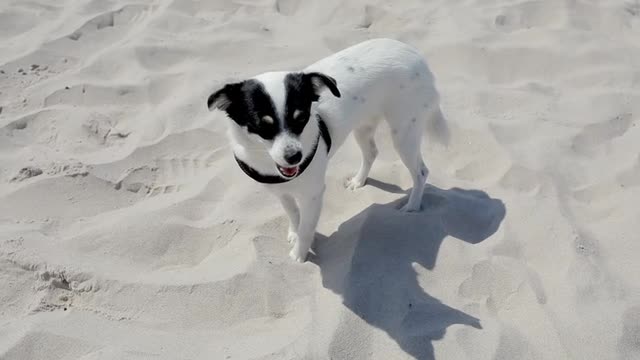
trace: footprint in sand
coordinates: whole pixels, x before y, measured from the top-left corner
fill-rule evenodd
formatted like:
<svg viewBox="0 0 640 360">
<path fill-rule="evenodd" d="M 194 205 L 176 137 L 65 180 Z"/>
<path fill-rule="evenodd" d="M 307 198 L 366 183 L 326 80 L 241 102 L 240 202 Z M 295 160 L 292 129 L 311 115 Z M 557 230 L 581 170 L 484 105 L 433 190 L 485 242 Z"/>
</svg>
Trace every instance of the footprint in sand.
<svg viewBox="0 0 640 360">
<path fill-rule="evenodd" d="M 172 134 L 155 141 L 150 145 L 138 147 L 129 154 L 119 154 L 114 158 L 93 166 L 92 172 L 95 176 L 111 183 L 119 190 L 152 196 L 176 192 L 192 186 L 198 187 L 206 185 L 214 176 L 219 169 L 213 165 L 225 155 L 226 147 L 212 147 L 211 144 L 220 143 L 224 140 L 224 134 L 218 134 L 198 128 L 193 130 Z"/>
<path fill-rule="evenodd" d="M 129 26 L 133 23 L 140 21 L 143 14 L 148 8 L 143 5 L 127 5 L 115 11 L 109 11 L 98 15 L 88 21 L 74 32 L 66 37 L 71 40 L 77 41 L 83 38 L 88 38 L 100 31 L 109 28 L 120 28 Z"/>
<path fill-rule="evenodd" d="M 568 14 L 565 5 L 560 2 L 529 1 L 509 6 L 503 7 L 503 11 L 499 14 L 495 16 L 494 23 L 495 27 L 501 30 L 509 32 L 525 29 L 544 27 L 550 27 L 556 24 L 561 24 L 566 18 Z"/>
<path fill-rule="evenodd" d="M 34 177 L 41 175 L 43 172 L 40 168 L 29 166 L 28 166 L 21 169 L 18 174 L 11 179 L 11 182 L 20 182 L 28 179 Z"/>
<path fill-rule="evenodd" d="M 631 113 L 625 113 L 616 116 L 606 121 L 588 125 L 579 133 L 573 138 L 572 145 L 573 150 L 582 155 L 590 155 L 596 150 L 595 148 L 599 146 L 610 142 L 616 138 L 624 135 L 630 127 L 633 122 L 633 117 Z"/>
<path fill-rule="evenodd" d="M 156 183 L 151 186 L 148 195 L 153 196 L 176 192 L 181 190 L 197 181 L 200 176 L 207 171 L 211 164 L 209 159 L 213 153 L 209 152 L 200 152 L 198 153 L 188 154 L 180 158 L 169 158 L 161 159 L 156 161 L 156 166 L 158 170 L 158 175 Z"/>
<path fill-rule="evenodd" d="M 291 16 L 295 14 L 301 3 L 301 0 L 276 0 L 275 5 L 275 10 L 279 13 L 286 16 Z"/>
<path fill-rule="evenodd" d="M 73 300 L 73 292 L 69 282 L 63 273 L 57 273 L 46 271 L 40 275 L 40 280 L 44 281 L 37 289 L 41 298 L 31 309 L 31 313 L 46 312 L 57 310 L 67 311 Z"/>
<path fill-rule="evenodd" d="M 208 181 L 211 177 L 206 175 L 209 171 L 212 164 L 212 159 L 216 156 L 216 152 L 194 152 L 178 157 L 163 158 L 154 160 L 154 165 L 145 165 L 130 169 L 125 171 L 123 175 L 115 184 L 116 190 L 124 190 L 149 196 L 155 196 L 173 193 L 181 191 L 188 187 Z"/>
<path fill-rule="evenodd" d="M 510 306 L 515 294 L 530 294 L 535 297 L 533 300 L 539 304 L 546 304 L 547 298 L 542 283 L 536 271 L 528 267 L 517 258 L 509 259 L 498 259 L 494 260 L 484 260 L 474 264 L 471 276 L 462 282 L 458 289 L 459 294 L 464 297 L 479 301 L 484 301 L 488 307 L 492 312 L 496 313 Z"/>
</svg>

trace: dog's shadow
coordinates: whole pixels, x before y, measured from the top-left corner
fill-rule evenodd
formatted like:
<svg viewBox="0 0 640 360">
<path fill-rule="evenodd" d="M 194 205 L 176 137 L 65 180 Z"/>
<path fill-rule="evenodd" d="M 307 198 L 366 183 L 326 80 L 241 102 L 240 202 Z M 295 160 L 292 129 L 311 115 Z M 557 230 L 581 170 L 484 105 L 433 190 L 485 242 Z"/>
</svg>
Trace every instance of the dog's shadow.
<svg viewBox="0 0 640 360">
<path fill-rule="evenodd" d="M 501 200 L 491 198 L 482 191 L 457 189 L 443 190 L 430 186 L 423 195 L 421 212 L 405 214 L 396 209 L 403 200 L 389 204 L 374 204 L 341 225 L 337 231 L 328 237 L 318 236 L 315 247 L 316 256 L 311 258 L 320 268 L 324 286 L 343 297 L 343 303 L 357 318 L 342 320 L 334 336 L 331 349 L 333 358 L 358 357 L 350 351 L 354 341 L 364 344 L 371 341 L 357 329 L 358 318 L 373 326 L 386 332 L 408 354 L 417 359 L 434 359 L 432 340 L 443 338 L 447 327 L 454 324 L 460 324 L 481 328 L 479 320 L 461 311 L 448 306 L 424 291 L 417 278 L 417 274 L 412 264 L 417 263 L 429 270 L 434 269 L 441 243 L 448 236 L 473 244 L 483 241 L 497 230 L 505 215 L 506 209 Z M 368 184 L 388 191 L 404 193 L 402 189 L 370 179 Z M 447 279 L 427 279 L 433 281 L 447 281 Z"/>
</svg>

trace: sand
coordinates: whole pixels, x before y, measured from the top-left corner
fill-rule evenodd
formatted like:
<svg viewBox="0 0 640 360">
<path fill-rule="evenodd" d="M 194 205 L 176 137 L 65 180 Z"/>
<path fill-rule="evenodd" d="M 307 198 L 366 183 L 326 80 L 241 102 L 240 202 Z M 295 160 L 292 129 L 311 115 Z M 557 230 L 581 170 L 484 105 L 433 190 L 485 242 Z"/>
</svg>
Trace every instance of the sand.
<svg viewBox="0 0 640 360">
<path fill-rule="evenodd" d="M 640 2 L 628 0 L 436 1 L 328 0 L 20 1 L 4 0 L 0 6 L 0 359 L 640 359 L 640 125 Z M 239 171 L 231 156 L 221 115 L 207 112 L 206 97 L 224 82 L 271 70 L 297 69 L 344 47 L 375 37 L 390 37 L 412 44 L 425 54 L 435 75 L 452 137 L 448 148 L 426 137 L 422 149 L 431 173 L 420 213 L 405 216 L 392 208 L 406 196 L 412 182 L 390 144 L 386 128 L 377 134 L 381 152 L 366 187 L 350 192 L 341 184 L 358 169 L 359 153 L 352 137 L 336 155 L 328 173 L 326 198 L 313 256 L 302 265 L 287 257 L 286 218 L 278 202 Z"/>
</svg>

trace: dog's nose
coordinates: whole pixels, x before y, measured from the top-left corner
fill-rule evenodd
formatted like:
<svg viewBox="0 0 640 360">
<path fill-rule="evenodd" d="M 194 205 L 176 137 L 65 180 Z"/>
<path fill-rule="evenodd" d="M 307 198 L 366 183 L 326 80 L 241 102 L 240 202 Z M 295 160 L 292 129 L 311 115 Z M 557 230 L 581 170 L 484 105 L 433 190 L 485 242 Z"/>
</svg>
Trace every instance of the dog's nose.
<svg viewBox="0 0 640 360">
<path fill-rule="evenodd" d="M 289 164 L 293 165 L 299 163 L 302 158 L 302 152 L 299 150 L 292 149 L 288 149 L 284 154 L 284 158 Z"/>
</svg>

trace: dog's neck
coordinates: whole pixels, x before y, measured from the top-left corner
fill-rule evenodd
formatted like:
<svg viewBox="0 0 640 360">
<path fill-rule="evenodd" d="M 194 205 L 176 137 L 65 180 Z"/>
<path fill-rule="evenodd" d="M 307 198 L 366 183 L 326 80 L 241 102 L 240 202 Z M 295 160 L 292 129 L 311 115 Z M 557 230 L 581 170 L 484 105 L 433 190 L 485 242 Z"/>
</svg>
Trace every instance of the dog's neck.
<svg viewBox="0 0 640 360">
<path fill-rule="evenodd" d="M 320 116 L 316 114 L 316 121 L 318 128 L 318 130 L 314 144 L 311 150 L 303 160 L 299 166 L 298 174 L 294 177 L 290 178 L 285 178 L 281 176 L 274 171 L 263 171 L 252 166 L 240 158 L 234 150 L 234 157 L 238 165 L 243 172 L 257 182 L 265 184 L 276 184 L 288 182 L 300 176 L 311 164 L 317 153 L 320 142 L 324 142 L 327 154 L 330 152 L 332 142 L 328 127 Z"/>
</svg>

